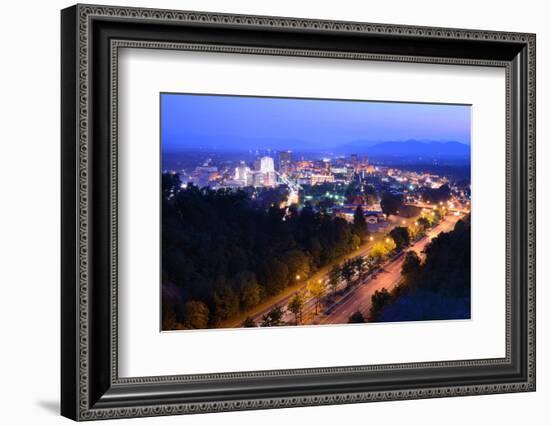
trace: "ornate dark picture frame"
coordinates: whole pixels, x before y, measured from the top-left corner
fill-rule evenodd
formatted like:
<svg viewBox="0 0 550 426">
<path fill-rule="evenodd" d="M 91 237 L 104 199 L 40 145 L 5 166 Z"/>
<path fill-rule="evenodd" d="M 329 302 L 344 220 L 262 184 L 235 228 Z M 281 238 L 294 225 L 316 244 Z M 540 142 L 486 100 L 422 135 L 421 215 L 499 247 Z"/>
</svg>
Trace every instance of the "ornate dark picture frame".
<svg viewBox="0 0 550 426">
<path fill-rule="evenodd" d="M 75 420 L 85 420 L 315 405 L 528 391 L 535 391 L 535 35 L 531 34 L 298 19 L 84 5 L 76 5 L 61 12 L 62 86 L 62 278 L 61 301 L 62 339 L 61 414 Z M 506 201 L 506 354 L 505 358 L 389 365 L 334 367 L 183 376 L 119 378 L 117 363 L 117 111 L 117 52 L 120 47 L 192 50 L 335 58 L 503 67 L 506 71 L 507 134 Z"/>
</svg>

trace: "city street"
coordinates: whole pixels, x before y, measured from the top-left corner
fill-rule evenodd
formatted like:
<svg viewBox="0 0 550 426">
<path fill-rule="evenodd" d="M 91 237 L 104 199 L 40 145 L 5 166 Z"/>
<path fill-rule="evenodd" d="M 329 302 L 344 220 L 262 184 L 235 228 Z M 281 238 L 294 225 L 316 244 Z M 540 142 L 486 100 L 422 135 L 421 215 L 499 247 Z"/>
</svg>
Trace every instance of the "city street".
<svg viewBox="0 0 550 426">
<path fill-rule="evenodd" d="M 368 316 L 371 304 L 371 298 L 375 291 L 385 288 L 390 291 L 398 284 L 401 278 L 401 267 L 404 260 L 404 255 L 401 256 L 385 265 L 382 271 L 374 278 L 365 283 L 359 285 L 351 292 L 329 309 L 330 313 L 319 320 L 319 324 L 338 324 L 347 323 L 350 315 L 356 311 L 360 311 L 366 319 Z M 439 225 L 429 231 L 427 235 L 413 245 L 409 250 L 415 250 L 421 257 L 424 249 L 430 241 L 440 233 L 450 231 L 461 217 L 452 215 L 444 218 Z"/>
<path fill-rule="evenodd" d="M 339 261 L 321 268 L 313 275 L 291 287 L 286 289 L 280 294 L 263 303 L 252 311 L 233 320 L 227 322 L 220 325 L 219 328 L 230 328 L 239 327 L 246 317 L 252 318 L 256 323 L 260 323 L 263 316 L 276 306 L 286 307 L 291 298 L 298 292 L 306 293 L 307 282 L 319 280 L 326 282 L 329 272 L 334 265 L 343 263 L 346 260 L 358 256 L 366 257 L 375 243 L 381 239 L 393 226 L 409 226 L 419 218 L 415 216 L 410 218 L 392 217 L 389 222 L 391 226 L 381 232 L 372 235 L 373 240 L 366 243 L 357 250 L 339 260 Z M 308 323 L 315 315 L 315 301 L 308 296 L 305 297 L 303 313 L 304 323 Z M 294 321 L 294 316 L 289 312 L 285 312 L 283 319 L 286 322 Z"/>
<path fill-rule="evenodd" d="M 286 309 L 288 302 L 298 291 L 305 295 L 302 317 L 302 325 L 313 324 L 338 324 L 347 323 L 350 315 L 356 311 L 360 311 L 367 318 L 371 304 L 371 298 L 375 291 L 384 288 L 390 291 L 399 283 L 401 276 L 401 266 L 405 255 L 401 255 L 384 265 L 383 269 L 374 277 L 369 277 L 366 282 L 357 285 L 348 293 L 329 307 L 324 306 L 319 307 L 317 315 L 315 313 L 315 300 L 306 292 L 307 282 L 313 280 L 321 280 L 325 283 L 328 279 L 328 273 L 333 265 L 322 268 L 302 283 L 298 284 L 260 306 L 253 312 L 246 314 L 258 324 L 262 322 L 262 317 L 276 306 L 283 307 L 284 314 L 282 320 L 287 323 L 295 321 L 294 315 Z M 450 231 L 462 216 L 448 215 L 434 228 L 428 231 L 427 235 L 415 243 L 409 250 L 414 250 L 423 258 L 422 251 L 430 241 L 442 232 Z M 341 263 L 346 259 L 357 256 L 367 256 L 380 234 L 373 241 L 363 245 L 360 249 L 349 255 L 337 263 Z M 406 226 L 415 221 L 417 217 L 405 219 L 399 218 L 394 220 L 396 226 Z M 239 327 L 245 317 L 242 317 L 220 327 Z"/>
</svg>

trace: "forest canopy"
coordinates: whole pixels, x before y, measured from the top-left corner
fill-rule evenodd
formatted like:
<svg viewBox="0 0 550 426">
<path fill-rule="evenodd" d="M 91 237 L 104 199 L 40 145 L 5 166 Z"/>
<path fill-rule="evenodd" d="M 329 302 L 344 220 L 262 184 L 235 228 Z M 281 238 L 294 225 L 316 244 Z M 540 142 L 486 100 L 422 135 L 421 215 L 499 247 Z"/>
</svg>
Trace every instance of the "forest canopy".
<svg viewBox="0 0 550 426">
<path fill-rule="evenodd" d="M 234 318 L 257 305 L 267 298 L 280 292 L 300 279 L 304 279 L 319 268 L 356 249 L 366 234 L 362 210 L 356 214 L 355 223 L 314 211 L 311 207 L 283 209 L 274 203 L 268 208 L 258 207 L 249 194 L 241 190 L 199 188 L 190 184 L 182 189 L 178 174 L 164 174 L 162 178 L 162 265 L 163 329 L 177 329 L 215 327 L 223 321 Z"/>
<path fill-rule="evenodd" d="M 471 241 L 470 232 L 470 215 L 457 222 L 453 230 L 439 234 L 425 249 L 426 259 L 421 263 L 417 254 L 411 251 L 407 253 L 402 268 L 402 280 L 401 285 L 397 287 L 383 299 L 377 298 L 378 305 L 371 312 L 371 321 L 386 322 L 452 319 L 470 319 L 470 245 Z"/>
</svg>

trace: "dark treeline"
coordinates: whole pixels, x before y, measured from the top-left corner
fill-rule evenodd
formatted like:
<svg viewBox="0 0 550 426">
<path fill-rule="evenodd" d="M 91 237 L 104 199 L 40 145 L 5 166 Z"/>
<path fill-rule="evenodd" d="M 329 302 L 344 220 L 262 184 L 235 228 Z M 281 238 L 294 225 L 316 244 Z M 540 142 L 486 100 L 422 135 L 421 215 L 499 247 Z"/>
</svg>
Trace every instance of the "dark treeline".
<svg viewBox="0 0 550 426">
<path fill-rule="evenodd" d="M 402 266 L 402 283 L 390 293 L 384 290 L 374 295 L 371 313 L 371 320 L 382 322 L 452 319 L 470 319 L 470 217 L 468 216 L 456 223 L 453 231 L 442 233 L 429 244 L 426 249 L 426 260 L 422 263 L 415 252 L 408 252 Z"/>
<path fill-rule="evenodd" d="M 357 248 L 366 236 L 366 225 L 361 211 L 356 214 L 356 223 L 347 223 L 344 219 L 331 217 L 306 207 L 300 210 L 291 207 L 287 213 L 275 204 L 267 209 L 257 207 L 244 191 L 201 189 L 191 185 L 181 190 L 178 175 L 164 174 L 163 179 L 162 224 L 162 259 L 163 329 L 200 328 L 213 327 L 246 311 L 298 281 L 306 279 L 312 272 Z"/>
<path fill-rule="evenodd" d="M 424 201 L 429 201 L 427 202 L 435 203 L 444 202 L 450 199 L 451 195 L 451 190 L 449 186 L 445 184 L 436 189 L 432 188 L 425 187 L 420 191 L 422 195 Z"/>
<path fill-rule="evenodd" d="M 451 179 L 456 181 L 465 180 L 470 181 L 471 169 L 469 162 L 468 164 L 459 165 L 439 164 L 400 164 L 399 167 L 402 170 L 413 171 L 419 173 L 429 173 L 437 175 L 450 177 Z"/>
</svg>

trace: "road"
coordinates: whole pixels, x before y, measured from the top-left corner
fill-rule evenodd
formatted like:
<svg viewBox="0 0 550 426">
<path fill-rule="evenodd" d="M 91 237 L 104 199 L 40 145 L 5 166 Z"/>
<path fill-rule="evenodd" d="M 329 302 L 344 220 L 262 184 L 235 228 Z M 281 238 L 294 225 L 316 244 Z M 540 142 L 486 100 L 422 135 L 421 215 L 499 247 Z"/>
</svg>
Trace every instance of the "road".
<svg viewBox="0 0 550 426">
<path fill-rule="evenodd" d="M 390 227 L 375 235 L 373 241 L 365 244 L 356 251 L 333 263 L 322 268 L 302 282 L 298 282 L 293 286 L 288 288 L 283 292 L 252 310 L 238 317 L 220 324 L 218 328 L 231 328 L 240 327 L 245 318 L 249 317 L 258 324 L 262 322 L 262 317 L 276 306 L 282 306 L 284 313 L 283 322 L 291 322 L 295 320 L 294 315 L 285 308 L 291 299 L 298 291 L 305 295 L 305 299 L 302 314 L 302 325 L 313 324 L 326 324 L 347 323 L 349 315 L 359 309 L 367 315 L 370 308 L 371 297 L 375 290 L 383 288 L 390 290 L 398 284 L 400 277 L 400 270 L 404 255 L 387 264 L 383 272 L 379 273 L 376 278 L 358 286 L 336 303 L 327 317 L 321 314 L 324 308 L 319 307 L 319 314 L 315 314 L 315 300 L 306 292 L 307 282 L 318 280 L 327 281 L 329 272 L 334 264 L 341 264 L 344 260 L 358 256 L 367 256 L 374 244 L 382 238 L 394 226 L 408 226 L 418 218 L 392 217 Z M 450 230 L 460 218 L 453 215 L 446 217 L 422 239 L 415 243 L 412 249 L 420 253 L 431 240 L 441 232 Z"/>
<path fill-rule="evenodd" d="M 262 317 L 270 311 L 276 306 L 286 307 L 291 298 L 298 292 L 306 293 L 307 281 L 321 280 L 326 282 L 329 272 L 334 265 L 343 263 L 347 259 L 358 256 L 367 256 L 374 244 L 381 239 L 394 226 L 407 226 L 414 222 L 418 217 L 405 218 L 392 216 L 389 222 L 391 226 L 373 235 L 373 240 L 365 244 L 357 250 L 342 258 L 337 261 L 318 270 L 315 274 L 300 282 L 295 284 L 276 296 L 258 306 L 252 310 L 234 319 L 226 321 L 218 326 L 220 328 L 231 328 L 240 327 L 245 318 L 249 317 L 257 323 L 262 322 Z M 311 298 L 307 298 L 304 303 L 303 315 L 304 323 L 308 323 L 315 315 L 314 308 L 315 302 Z M 294 320 L 294 316 L 290 312 L 285 312 L 284 321 L 286 322 Z"/>
<path fill-rule="evenodd" d="M 277 306 L 286 307 L 292 297 L 299 292 L 305 293 L 308 281 L 321 280 L 326 281 L 330 270 L 333 264 L 322 268 L 309 278 L 285 290 L 285 291 L 266 302 L 240 318 L 229 323 L 222 324 L 219 328 L 227 328 L 240 327 L 243 321 L 247 317 L 252 318 L 256 323 L 260 323 L 263 316 Z M 345 260 L 357 256 L 366 256 L 374 244 L 377 240 L 364 244 L 360 249 L 334 263 L 339 264 Z M 314 311 L 314 302 L 311 298 L 304 302 L 304 309 L 303 316 Z M 290 313 L 285 311 L 284 321 L 293 321 L 295 317 Z"/>
<path fill-rule="evenodd" d="M 233 328 L 240 327 L 245 318 L 250 317 L 257 323 L 261 322 L 263 316 L 277 306 L 285 307 L 293 296 L 298 292 L 305 292 L 308 281 L 322 280 L 326 282 L 330 270 L 334 265 L 343 263 L 346 260 L 358 256 L 366 256 L 370 251 L 373 245 L 385 236 L 392 226 L 407 226 L 414 222 L 418 217 L 405 218 L 392 216 L 390 220 L 390 226 L 373 235 L 373 240 L 365 244 L 360 248 L 335 262 L 320 269 L 313 275 L 305 280 L 285 289 L 283 292 L 258 306 L 251 311 L 245 313 L 236 318 L 221 323 L 217 328 Z M 309 316 L 314 315 L 314 301 L 308 298 L 304 304 L 304 320 Z M 285 313 L 284 321 L 294 321 L 293 314 Z"/>
<path fill-rule="evenodd" d="M 394 260 L 388 263 L 378 275 L 367 282 L 359 285 L 354 290 L 339 301 L 329 309 L 329 314 L 319 319 L 318 323 L 323 324 L 338 324 L 347 323 L 350 315 L 358 310 L 367 318 L 371 305 L 371 298 L 375 291 L 385 288 L 390 291 L 400 282 L 401 276 L 401 267 L 405 257 L 403 254 Z M 427 235 L 415 243 L 409 250 L 413 250 L 422 255 L 422 252 L 429 242 L 441 232 L 446 232 L 452 229 L 460 217 L 452 215 L 453 216 L 446 216 L 436 227 L 429 231 Z"/>
</svg>

